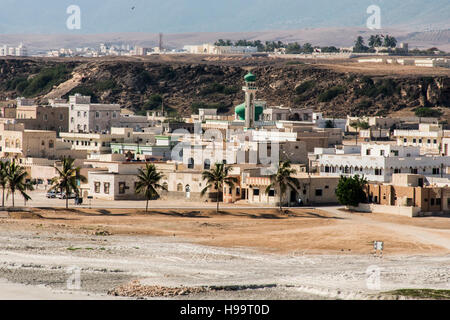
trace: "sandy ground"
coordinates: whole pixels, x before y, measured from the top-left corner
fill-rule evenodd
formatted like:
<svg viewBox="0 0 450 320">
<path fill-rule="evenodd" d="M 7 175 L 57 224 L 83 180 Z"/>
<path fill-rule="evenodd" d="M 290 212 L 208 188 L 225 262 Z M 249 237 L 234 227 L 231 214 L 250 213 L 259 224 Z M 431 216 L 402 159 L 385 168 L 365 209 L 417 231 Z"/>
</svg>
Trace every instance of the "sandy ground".
<svg viewBox="0 0 450 320">
<path fill-rule="evenodd" d="M 258 286 L 254 289 L 202 293 L 181 298 L 236 299 L 344 299 L 385 297 L 381 292 L 402 288 L 431 288 L 450 289 L 450 217 L 409 218 L 375 214 L 352 214 L 341 211 L 336 206 L 318 209 L 306 208 L 291 210 L 287 216 L 273 209 L 228 209 L 217 216 L 213 210 L 191 210 L 155 209 L 148 213 L 131 209 L 79 209 L 67 211 L 63 209 L 43 210 L 35 209 L 32 213 L 0 213 L 0 299 L 20 298 L 33 299 L 65 299 L 116 298 L 106 295 L 108 290 L 136 279 L 147 285 L 179 286 Z M 75 274 L 67 270 L 73 266 L 80 272 L 80 288 L 68 288 L 67 282 Z M 385 241 L 383 258 L 373 256 L 373 240 Z M 379 286 L 371 284 L 373 270 L 380 271 Z M 22 285 L 27 285 L 30 289 L 24 290 Z"/>
</svg>

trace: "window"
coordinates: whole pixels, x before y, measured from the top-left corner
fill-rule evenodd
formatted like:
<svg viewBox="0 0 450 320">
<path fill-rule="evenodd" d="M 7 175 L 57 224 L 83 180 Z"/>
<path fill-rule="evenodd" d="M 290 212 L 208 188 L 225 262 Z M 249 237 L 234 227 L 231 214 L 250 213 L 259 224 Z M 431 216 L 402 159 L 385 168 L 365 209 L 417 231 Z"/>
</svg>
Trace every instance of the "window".
<svg viewBox="0 0 450 320">
<path fill-rule="evenodd" d="M 268 195 L 270 197 L 274 197 L 275 195 L 275 190 L 274 189 L 270 189 Z"/>
<path fill-rule="evenodd" d="M 366 151 L 366 155 L 371 155 L 371 149 L 367 149 Z"/>
<path fill-rule="evenodd" d="M 440 207 L 441 203 L 441 198 L 436 198 L 436 205 L 439 205 Z"/>
<path fill-rule="evenodd" d="M 404 143 L 407 143 L 407 138 L 405 138 L 403 139 Z"/>
<path fill-rule="evenodd" d="M 73 123 L 74 123 L 74 117 L 71 117 L 71 118 L 70 122 Z"/>
<path fill-rule="evenodd" d="M 100 182 L 94 182 L 95 193 L 100 193 L 100 184 L 101 186 Z"/>
<path fill-rule="evenodd" d="M 105 182 L 104 185 L 104 192 L 105 194 L 109 194 L 110 190 L 110 184 L 109 182 Z"/>
<path fill-rule="evenodd" d="M 236 196 L 240 196 L 240 188 L 237 187 L 236 190 Z M 450 199 L 450 198 L 449 197 L 449 199 Z"/>
<path fill-rule="evenodd" d="M 315 196 L 321 197 L 323 193 L 322 189 L 316 189 L 315 192 Z"/>
<path fill-rule="evenodd" d="M 126 187 L 126 183 L 124 182 L 119 182 L 119 194 L 125 194 Z"/>
<path fill-rule="evenodd" d="M 204 168 L 205 170 L 209 170 L 210 168 L 210 161 L 209 159 L 205 159 L 204 164 Z"/>
<path fill-rule="evenodd" d="M 20 140 L 18 139 L 16 139 L 16 148 L 20 148 Z"/>
<path fill-rule="evenodd" d="M 438 175 L 440 173 L 440 169 L 438 168 L 433 168 L 432 171 L 433 176 L 434 175 Z"/>
<path fill-rule="evenodd" d="M 422 139 L 419 139 L 419 144 L 422 144 Z"/>
<path fill-rule="evenodd" d="M 194 160 L 193 158 L 189 158 L 188 161 L 188 169 L 193 169 L 194 167 Z"/>
<path fill-rule="evenodd" d="M 375 169 L 375 173 L 373 174 L 378 175 L 382 175 L 382 169 Z"/>
<path fill-rule="evenodd" d="M 81 116 L 81 112 L 79 110 L 77 113 L 77 117 L 80 117 Z"/>
<path fill-rule="evenodd" d="M 59 120 L 62 121 L 64 120 L 64 115 L 63 114 L 59 114 Z"/>
<path fill-rule="evenodd" d="M 44 121 L 47 121 L 48 119 L 48 115 L 46 114 L 45 113 L 43 119 L 44 117 Z"/>
<path fill-rule="evenodd" d="M 253 195 L 255 196 L 259 196 L 260 190 L 258 189 L 253 189 Z"/>
<path fill-rule="evenodd" d="M 397 173 L 401 173 L 401 169 L 396 169 L 398 168 L 394 169 L 394 173 L 397 174 Z"/>
<path fill-rule="evenodd" d="M 431 139 L 428 139 L 427 142 L 429 145 L 431 143 Z"/>
<path fill-rule="evenodd" d="M 380 150 L 380 156 L 384 156 L 385 154 L 385 150 Z"/>
<path fill-rule="evenodd" d="M 437 142 L 436 138 L 435 140 L 434 138 L 433 143 L 436 144 Z"/>
<path fill-rule="evenodd" d="M 330 172 L 330 167 L 329 166 L 325 166 L 325 171 L 326 173 Z"/>
<path fill-rule="evenodd" d="M 398 156 L 399 154 L 398 150 L 393 150 L 392 152 L 394 156 Z"/>
<path fill-rule="evenodd" d="M 41 142 L 42 147 L 43 146 L 45 146 L 45 141 L 43 139 Z"/>
<path fill-rule="evenodd" d="M 413 143 L 415 144 L 417 140 L 415 139 L 413 139 Z"/>
<path fill-rule="evenodd" d="M 99 118 L 100 116 L 99 112 L 95 112 L 95 118 Z"/>
<path fill-rule="evenodd" d="M 113 112 L 112 117 L 115 118 L 117 117 L 116 112 Z"/>
<path fill-rule="evenodd" d="M 54 148 L 54 141 L 53 140 L 49 140 L 49 148 Z"/>
<path fill-rule="evenodd" d="M 435 205 L 435 200 L 433 197 L 430 201 L 430 205 L 432 206 Z"/>
<path fill-rule="evenodd" d="M 184 189 L 182 184 L 180 183 L 178 184 L 177 185 L 177 192 L 183 192 L 183 188 Z"/>
</svg>

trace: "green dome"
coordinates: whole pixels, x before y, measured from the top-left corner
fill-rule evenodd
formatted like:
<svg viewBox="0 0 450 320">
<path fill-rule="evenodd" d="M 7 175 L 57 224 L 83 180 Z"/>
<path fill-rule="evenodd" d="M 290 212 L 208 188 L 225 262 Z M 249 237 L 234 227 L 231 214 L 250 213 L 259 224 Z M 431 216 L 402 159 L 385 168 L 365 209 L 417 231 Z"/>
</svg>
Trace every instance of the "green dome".
<svg viewBox="0 0 450 320">
<path fill-rule="evenodd" d="M 239 120 L 245 120 L 245 103 L 244 103 L 235 107 L 235 112 L 238 116 Z M 255 121 L 258 121 L 264 109 L 263 106 L 257 105 L 255 107 Z"/>
<path fill-rule="evenodd" d="M 255 74 L 254 76 L 250 71 L 244 78 L 245 81 L 248 82 L 255 82 L 256 80 Z"/>
</svg>

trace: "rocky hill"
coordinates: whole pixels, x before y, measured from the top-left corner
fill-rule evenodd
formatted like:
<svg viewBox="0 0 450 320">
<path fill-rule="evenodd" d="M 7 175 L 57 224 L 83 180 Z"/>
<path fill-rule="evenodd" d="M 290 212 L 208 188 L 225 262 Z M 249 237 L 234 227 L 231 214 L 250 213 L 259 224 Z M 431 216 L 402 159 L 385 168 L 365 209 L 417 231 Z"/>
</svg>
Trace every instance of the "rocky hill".
<svg viewBox="0 0 450 320">
<path fill-rule="evenodd" d="M 105 103 L 116 103 L 142 114 L 146 111 L 160 107 L 161 102 L 176 115 L 188 115 L 200 108 L 218 108 L 221 113 L 233 113 L 233 107 L 244 99 L 241 89 L 243 77 L 250 69 L 257 77 L 260 90 L 258 98 L 267 100 L 270 105 L 311 107 L 330 116 L 338 116 L 370 114 L 386 115 L 399 110 L 413 110 L 419 107 L 425 107 L 430 110 L 447 113 L 450 108 L 450 74 L 445 72 L 434 76 L 419 74 L 394 75 L 387 73 L 372 74 L 338 69 L 316 64 L 308 64 L 296 61 L 276 61 L 268 59 L 259 59 L 240 61 L 217 61 L 212 58 L 207 59 L 171 61 L 128 59 L 81 59 L 77 60 L 47 59 L 10 59 L 0 60 L 0 99 L 13 98 L 20 96 L 34 97 L 43 102 L 52 97 L 64 97 L 77 92 L 92 96 L 94 101 Z"/>
</svg>

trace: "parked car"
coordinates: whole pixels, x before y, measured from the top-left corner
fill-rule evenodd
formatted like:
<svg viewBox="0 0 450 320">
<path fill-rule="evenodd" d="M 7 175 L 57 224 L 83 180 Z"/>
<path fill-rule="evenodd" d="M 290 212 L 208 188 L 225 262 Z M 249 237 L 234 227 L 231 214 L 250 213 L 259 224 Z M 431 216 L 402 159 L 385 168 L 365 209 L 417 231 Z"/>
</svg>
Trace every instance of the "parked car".
<svg viewBox="0 0 450 320">
<path fill-rule="evenodd" d="M 57 194 L 55 191 L 50 191 L 46 193 L 46 197 L 49 198 L 56 198 Z"/>
<path fill-rule="evenodd" d="M 62 199 L 66 199 L 66 198 L 70 199 L 74 199 L 76 196 L 76 194 L 75 193 L 71 193 L 68 197 L 66 197 L 66 193 L 64 192 L 62 193 L 58 193 L 56 196 L 57 198 Z"/>
</svg>

